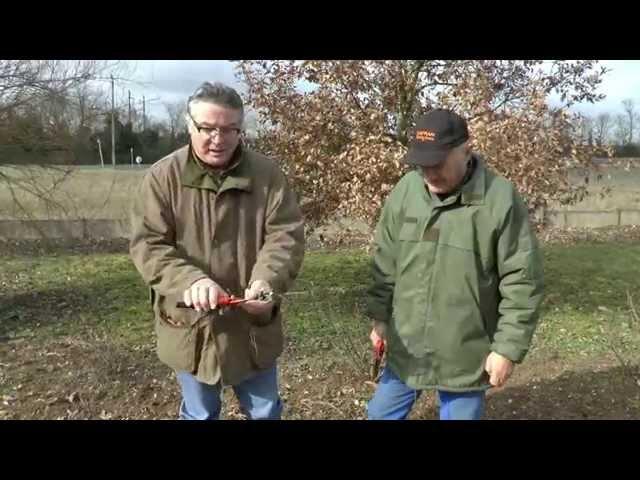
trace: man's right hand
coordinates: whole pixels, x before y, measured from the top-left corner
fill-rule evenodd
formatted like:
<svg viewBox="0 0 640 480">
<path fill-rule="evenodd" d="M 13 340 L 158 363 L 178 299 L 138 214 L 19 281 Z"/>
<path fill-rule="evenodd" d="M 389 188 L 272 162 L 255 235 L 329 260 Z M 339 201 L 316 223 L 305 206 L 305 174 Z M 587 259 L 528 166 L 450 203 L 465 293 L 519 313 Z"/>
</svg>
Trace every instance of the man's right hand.
<svg viewBox="0 0 640 480">
<path fill-rule="evenodd" d="M 374 322 L 370 337 L 372 344 L 375 347 L 381 339 L 383 341 L 386 348 L 386 333 L 385 335 L 386 325 L 378 322 Z"/>
<path fill-rule="evenodd" d="M 208 278 L 203 278 L 193 283 L 190 288 L 184 291 L 183 298 L 185 304 L 189 307 L 193 306 L 193 307 L 197 312 L 213 310 L 217 307 L 218 296 L 223 294 L 224 292 L 221 287 L 212 280 Z"/>
</svg>

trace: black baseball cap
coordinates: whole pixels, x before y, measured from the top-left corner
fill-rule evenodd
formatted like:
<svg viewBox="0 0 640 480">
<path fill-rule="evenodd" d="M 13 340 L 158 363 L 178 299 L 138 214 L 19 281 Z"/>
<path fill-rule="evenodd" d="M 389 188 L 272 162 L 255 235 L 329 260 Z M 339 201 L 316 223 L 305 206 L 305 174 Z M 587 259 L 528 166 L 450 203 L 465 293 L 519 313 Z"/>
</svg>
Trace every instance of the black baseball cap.
<svg viewBox="0 0 640 480">
<path fill-rule="evenodd" d="M 452 149 L 462 144 L 469 139 L 467 123 L 463 117 L 449 110 L 441 109 L 436 109 L 418 118 L 411 135 L 407 155 L 403 158 L 403 162 L 409 164 L 429 167 L 436 166 L 443 162 Z"/>
</svg>

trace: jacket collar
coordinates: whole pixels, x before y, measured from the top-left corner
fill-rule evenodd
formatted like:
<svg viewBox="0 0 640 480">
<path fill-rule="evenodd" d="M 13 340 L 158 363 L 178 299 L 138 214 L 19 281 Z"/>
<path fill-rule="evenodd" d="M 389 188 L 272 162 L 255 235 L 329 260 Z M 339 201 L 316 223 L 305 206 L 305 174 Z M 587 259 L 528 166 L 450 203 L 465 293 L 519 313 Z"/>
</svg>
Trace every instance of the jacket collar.
<svg viewBox="0 0 640 480">
<path fill-rule="evenodd" d="M 439 195 L 431 194 L 423 179 L 422 175 L 418 170 L 420 180 L 424 187 L 423 190 L 425 199 L 436 208 L 445 207 L 457 203 L 459 199 L 462 205 L 484 205 L 486 170 L 482 160 L 477 154 L 473 154 L 473 160 L 475 164 L 471 177 L 465 183 L 449 196 L 443 200 L 440 200 Z"/>
<path fill-rule="evenodd" d="M 468 205 L 480 205 L 484 204 L 486 181 L 486 170 L 482 158 L 476 154 L 473 154 L 473 161 L 475 161 L 475 169 L 470 179 L 461 187 L 461 203 Z"/>
<path fill-rule="evenodd" d="M 252 184 L 250 167 L 250 163 L 247 158 L 247 151 L 240 143 L 234 153 L 230 161 L 229 167 L 219 172 L 215 172 L 208 168 L 200 161 L 194 153 L 191 145 L 189 145 L 187 162 L 181 176 L 181 182 L 183 186 L 194 188 L 210 190 L 217 193 L 221 193 L 226 190 L 235 189 L 251 192 Z"/>
</svg>

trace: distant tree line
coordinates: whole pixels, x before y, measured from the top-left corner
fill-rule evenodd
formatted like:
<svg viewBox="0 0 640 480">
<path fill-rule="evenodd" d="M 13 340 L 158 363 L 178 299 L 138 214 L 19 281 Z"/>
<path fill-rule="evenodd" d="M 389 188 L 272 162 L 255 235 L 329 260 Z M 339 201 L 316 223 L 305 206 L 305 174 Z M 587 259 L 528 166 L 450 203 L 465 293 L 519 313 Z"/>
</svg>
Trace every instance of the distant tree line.
<svg viewBox="0 0 640 480">
<path fill-rule="evenodd" d="M 622 100 L 621 111 L 614 113 L 604 112 L 594 116 L 582 115 L 577 133 L 580 142 L 584 144 L 599 147 L 612 146 L 614 157 L 640 157 L 640 111 L 635 100 L 631 99 Z"/>
<path fill-rule="evenodd" d="M 106 165 L 111 165 L 111 93 L 107 75 L 115 74 L 120 79 L 125 79 L 124 67 L 116 63 L 89 61 L 69 61 L 0 60 L 0 164 L 100 164 L 100 148 Z M 141 112 L 129 108 L 126 99 L 120 99 L 115 108 L 115 128 L 116 164 L 127 164 L 131 162 L 131 148 L 134 157 L 141 156 L 144 163 L 152 163 L 188 141 L 184 115 L 186 106 L 180 102 L 164 104 L 168 118 L 161 121 L 142 117 Z"/>
</svg>

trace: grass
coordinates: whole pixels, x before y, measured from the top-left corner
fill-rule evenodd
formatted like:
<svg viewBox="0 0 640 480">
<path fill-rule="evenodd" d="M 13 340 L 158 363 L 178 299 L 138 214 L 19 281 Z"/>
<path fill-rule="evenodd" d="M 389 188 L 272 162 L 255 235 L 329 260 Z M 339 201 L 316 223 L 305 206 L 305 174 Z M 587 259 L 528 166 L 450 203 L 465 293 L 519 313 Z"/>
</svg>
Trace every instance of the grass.
<svg viewBox="0 0 640 480">
<path fill-rule="evenodd" d="M 175 418 L 180 394 L 172 372 L 158 361 L 154 351 L 153 324 L 145 286 L 125 253 L 74 253 L 62 251 L 35 256 L 3 254 L 0 263 L 0 418 Z M 637 280 L 640 245 L 602 243 L 545 247 L 546 296 L 541 319 L 528 360 L 516 370 L 508 388 L 492 392 L 487 418 L 639 418 L 640 404 L 636 368 L 638 361 L 638 325 L 631 324 L 627 309 L 627 288 L 640 303 L 640 286 Z M 281 360 L 281 384 L 287 419 L 331 418 L 364 419 L 364 406 L 372 391 L 368 380 L 368 323 L 361 313 L 363 294 L 369 279 L 369 256 L 360 250 L 308 252 L 301 273 L 285 304 L 288 348 Z M 435 395 L 429 392 L 421 398 L 411 418 L 436 419 Z M 226 418 L 242 418 L 231 397 Z M 623 367 L 610 350 L 613 343 L 619 356 L 633 368 Z"/>
<path fill-rule="evenodd" d="M 572 246 L 554 246 L 545 250 L 546 297 L 543 307 L 542 320 L 536 336 L 536 346 L 543 346 L 570 354 L 587 355 L 608 350 L 607 341 L 613 336 L 623 336 L 629 327 L 627 291 L 635 298 L 640 297 L 640 284 L 637 279 L 640 263 L 640 245 L 626 244 L 579 244 Z"/>
<path fill-rule="evenodd" d="M 5 259 L 3 269 L 5 280 L 16 293 L 9 302 L 9 308 L 0 309 L 0 316 L 17 315 L 16 326 L 21 325 L 24 329 L 17 329 L 15 335 L 24 335 L 33 331 L 33 327 L 39 327 L 38 335 L 62 336 L 89 332 L 114 336 L 132 342 L 140 341 L 144 336 L 149 336 L 150 326 L 149 309 L 146 303 L 147 293 L 128 257 L 122 254 L 94 254 L 89 257 L 85 255 L 62 255 L 27 258 L 18 257 Z"/>
<path fill-rule="evenodd" d="M 0 169 L 0 219 L 18 219 L 25 218 L 24 211 L 17 207 L 10 189 L 5 184 L 1 177 L 5 175 L 21 183 L 26 188 L 20 188 L 14 183 L 16 199 L 33 218 L 42 219 L 76 219 L 83 218 L 118 219 L 127 218 L 132 198 L 146 170 L 142 168 L 105 169 L 62 166 L 53 168 L 43 168 L 35 166 L 15 168 L 3 165 Z M 55 185 L 51 194 L 46 196 L 49 200 L 45 201 L 37 195 L 32 194 L 27 191 L 48 192 Z"/>
<path fill-rule="evenodd" d="M 4 299 L 0 308 L 0 335 L 20 336 L 37 334 L 58 336 L 82 334 L 103 335 L 128 344 L 148 341 L 152 336 L 152 321 L 146 288 L 126 254 L 102 254 L 91 255 L 63 254 L 30 258 L 17 256 L 4 258 L 0 276 Z M 604 352 L 609 348 L 606 341 L 614 332 L 622 341 L 623 351 L 632 335 L 627 306 L 627 291 L 640 300 L 640 285 L 637 274 L 640 263 L 640 246 L 627 244 L 584 244 L 573 246 L 549 246 L 544 251 L 545 265 L 546 295 L 541 319 L 532 350 L 544 349 L 568 355 L 588 356 Z M 346 351 L 355 347 L 348 342 L 357 341 L 356 350 L 365 347 L 368 323 L 361 312 L 364 291 L 369 279 L 369 256 L 359 249 L 331 252 L 310 252 L 285 306 L 288 338 L 300 348 L 337 348 Z"/>
</svg>

